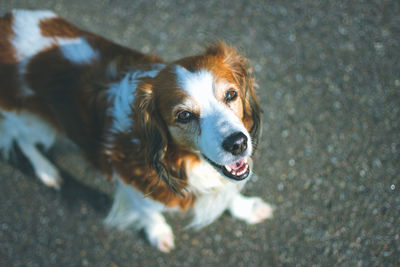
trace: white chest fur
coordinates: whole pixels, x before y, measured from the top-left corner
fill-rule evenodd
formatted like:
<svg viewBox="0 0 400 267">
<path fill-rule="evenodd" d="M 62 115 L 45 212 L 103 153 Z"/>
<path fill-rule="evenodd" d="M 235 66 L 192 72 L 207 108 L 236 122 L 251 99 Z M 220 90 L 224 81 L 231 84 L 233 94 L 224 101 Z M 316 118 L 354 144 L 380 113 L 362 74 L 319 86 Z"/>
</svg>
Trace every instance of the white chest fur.
<svg viewBox="0 0 400 267">
<path fill-rule="evenodd" d="M 236 196 L 243 187 L 247 180 L 240 182 L 233 182 L 224 177 L 209 164 L 203 160 L 201 163 L 197 165 L 188 172 L 189 185 L 188 189 L 194 193 L 197 198 L 193 208 L 193 219 L 189 227 L 200 228 L 211 223 L 225 211 L 231 202 L 232 198 Z"/>
</svg>

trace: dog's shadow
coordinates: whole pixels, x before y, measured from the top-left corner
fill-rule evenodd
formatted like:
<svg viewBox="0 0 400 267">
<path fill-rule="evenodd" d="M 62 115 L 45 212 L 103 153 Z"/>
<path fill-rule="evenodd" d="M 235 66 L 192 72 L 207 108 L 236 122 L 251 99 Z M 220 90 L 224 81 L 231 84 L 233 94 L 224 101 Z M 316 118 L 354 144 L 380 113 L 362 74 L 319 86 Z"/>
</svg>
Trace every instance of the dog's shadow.
<svg viewBox="0 0 400 267">
<path fill-rule="evenodd" d="M 48 190 L 59 194 L 66 203 L 67 207 L 74 208 L 80 206 L 81 203 L 85 203 L 97 213 L 103 216 L 108 212 L 112 204 L 112 200 L 109 195 L 80 181 L 68 172 L 57 165 L 57 167 L 62 179 L 61 189 L 58 191 L 49 188 Z M 44 187 L 46 187 L 36 176 L 32 166 L 28 159 L 23 154 L 17 146 L 15 146 L 12 152 L 9 162 L 14 168 L 20 170 L 25 176 L 33 178 Z M 48 158 L 52 160 L 51 152 L 42 152 Z"/>
<path fill-rule="evenodd" d="M 83 202 L 87 204 L 91 207 L 98 213 L 102 215 L 106 214 L 109 210 L 112 204 L 112 199 L 105 193 L 81 182 L 75 178 L 67 172 L 59 168 L 60 174 L 63 180 L 60 192 L 61 196 L 66 200 L 68 206 L 74 207 L 79 202 Z"/>
</svg>

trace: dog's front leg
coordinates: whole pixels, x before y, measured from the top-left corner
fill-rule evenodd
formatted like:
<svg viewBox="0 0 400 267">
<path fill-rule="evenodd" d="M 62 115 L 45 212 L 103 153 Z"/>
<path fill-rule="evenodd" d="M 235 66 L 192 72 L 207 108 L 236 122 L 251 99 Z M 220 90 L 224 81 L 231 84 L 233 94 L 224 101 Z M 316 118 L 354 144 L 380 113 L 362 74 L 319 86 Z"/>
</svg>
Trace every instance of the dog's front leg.
<svg viewBox="0 0 400 267">
<path fill-rule="evenodd" d="M 243 220 L 249 224 L 255 224 L 260 222 L 266 219 L 273 217 L 273 207 L 258 197 L 247 197 L 242 195 L 238 192 L 232 199 L 228 208 L 229 212 L 231 213 L 233 217 Z"/>
<path fill-rule="evenodd" d="M 150 243 L 161 251 L 166 253 L 174 248 L 174 236 L 171 228 L 167 223 L 161 212 L 165 209 L 164 205 L 147 197 L 130 185 L 124 183 L 118 177 L 118 185 L 115 193 L 113 205 L 105 221 L 106 224 L 110 226 L 116 227 L 122 230 L 128 227 L 133 227 L 137 229 L 143 229 Z"/>
<path fill-rule="evenodd" d="M 172 230 L 161 213 L 154 212 L 150 214 L 146 214 L 147 218 L 143 218 L 144 230 L 148 239 L 150 243 L 161 251 L 167 253 L 174 248 L 174 238 Z"/>
</svg>

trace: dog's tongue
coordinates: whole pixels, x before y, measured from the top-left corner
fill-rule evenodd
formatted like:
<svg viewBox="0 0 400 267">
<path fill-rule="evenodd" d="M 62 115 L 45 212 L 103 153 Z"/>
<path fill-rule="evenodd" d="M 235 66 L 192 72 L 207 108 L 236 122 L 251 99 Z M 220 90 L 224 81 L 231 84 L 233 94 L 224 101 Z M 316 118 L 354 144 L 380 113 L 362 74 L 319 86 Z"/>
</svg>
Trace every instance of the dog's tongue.
<svg viewBox="0 0 400 267">
<path fill-rule="evenodd" d="M 232 170 L 236 171 L 241 169 L 245 164 L 245 160 L 243 159 L 240 160 L 234 163 L 228 165 Z"/>
</svg>

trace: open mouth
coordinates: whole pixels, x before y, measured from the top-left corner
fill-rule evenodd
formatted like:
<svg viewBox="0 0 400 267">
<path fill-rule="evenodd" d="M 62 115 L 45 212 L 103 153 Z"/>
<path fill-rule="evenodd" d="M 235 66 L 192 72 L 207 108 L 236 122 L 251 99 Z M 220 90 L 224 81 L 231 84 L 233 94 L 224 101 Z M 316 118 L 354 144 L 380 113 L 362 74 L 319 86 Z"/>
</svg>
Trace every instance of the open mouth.
<svg viewBox="0 0 400 267">
<path fill-rule="evenodd" d="M 238 181 L 242 180 L 248 177 L 250 173 L 250 168 L 246 158 L 241 159 L 231 164 L 225 165 L 220 165 L 211 160 L 207 157 L 203 155 L 206 160 L 212 165 L 219 170 L 227 177 L 235 180 Z"/>
</svg>

